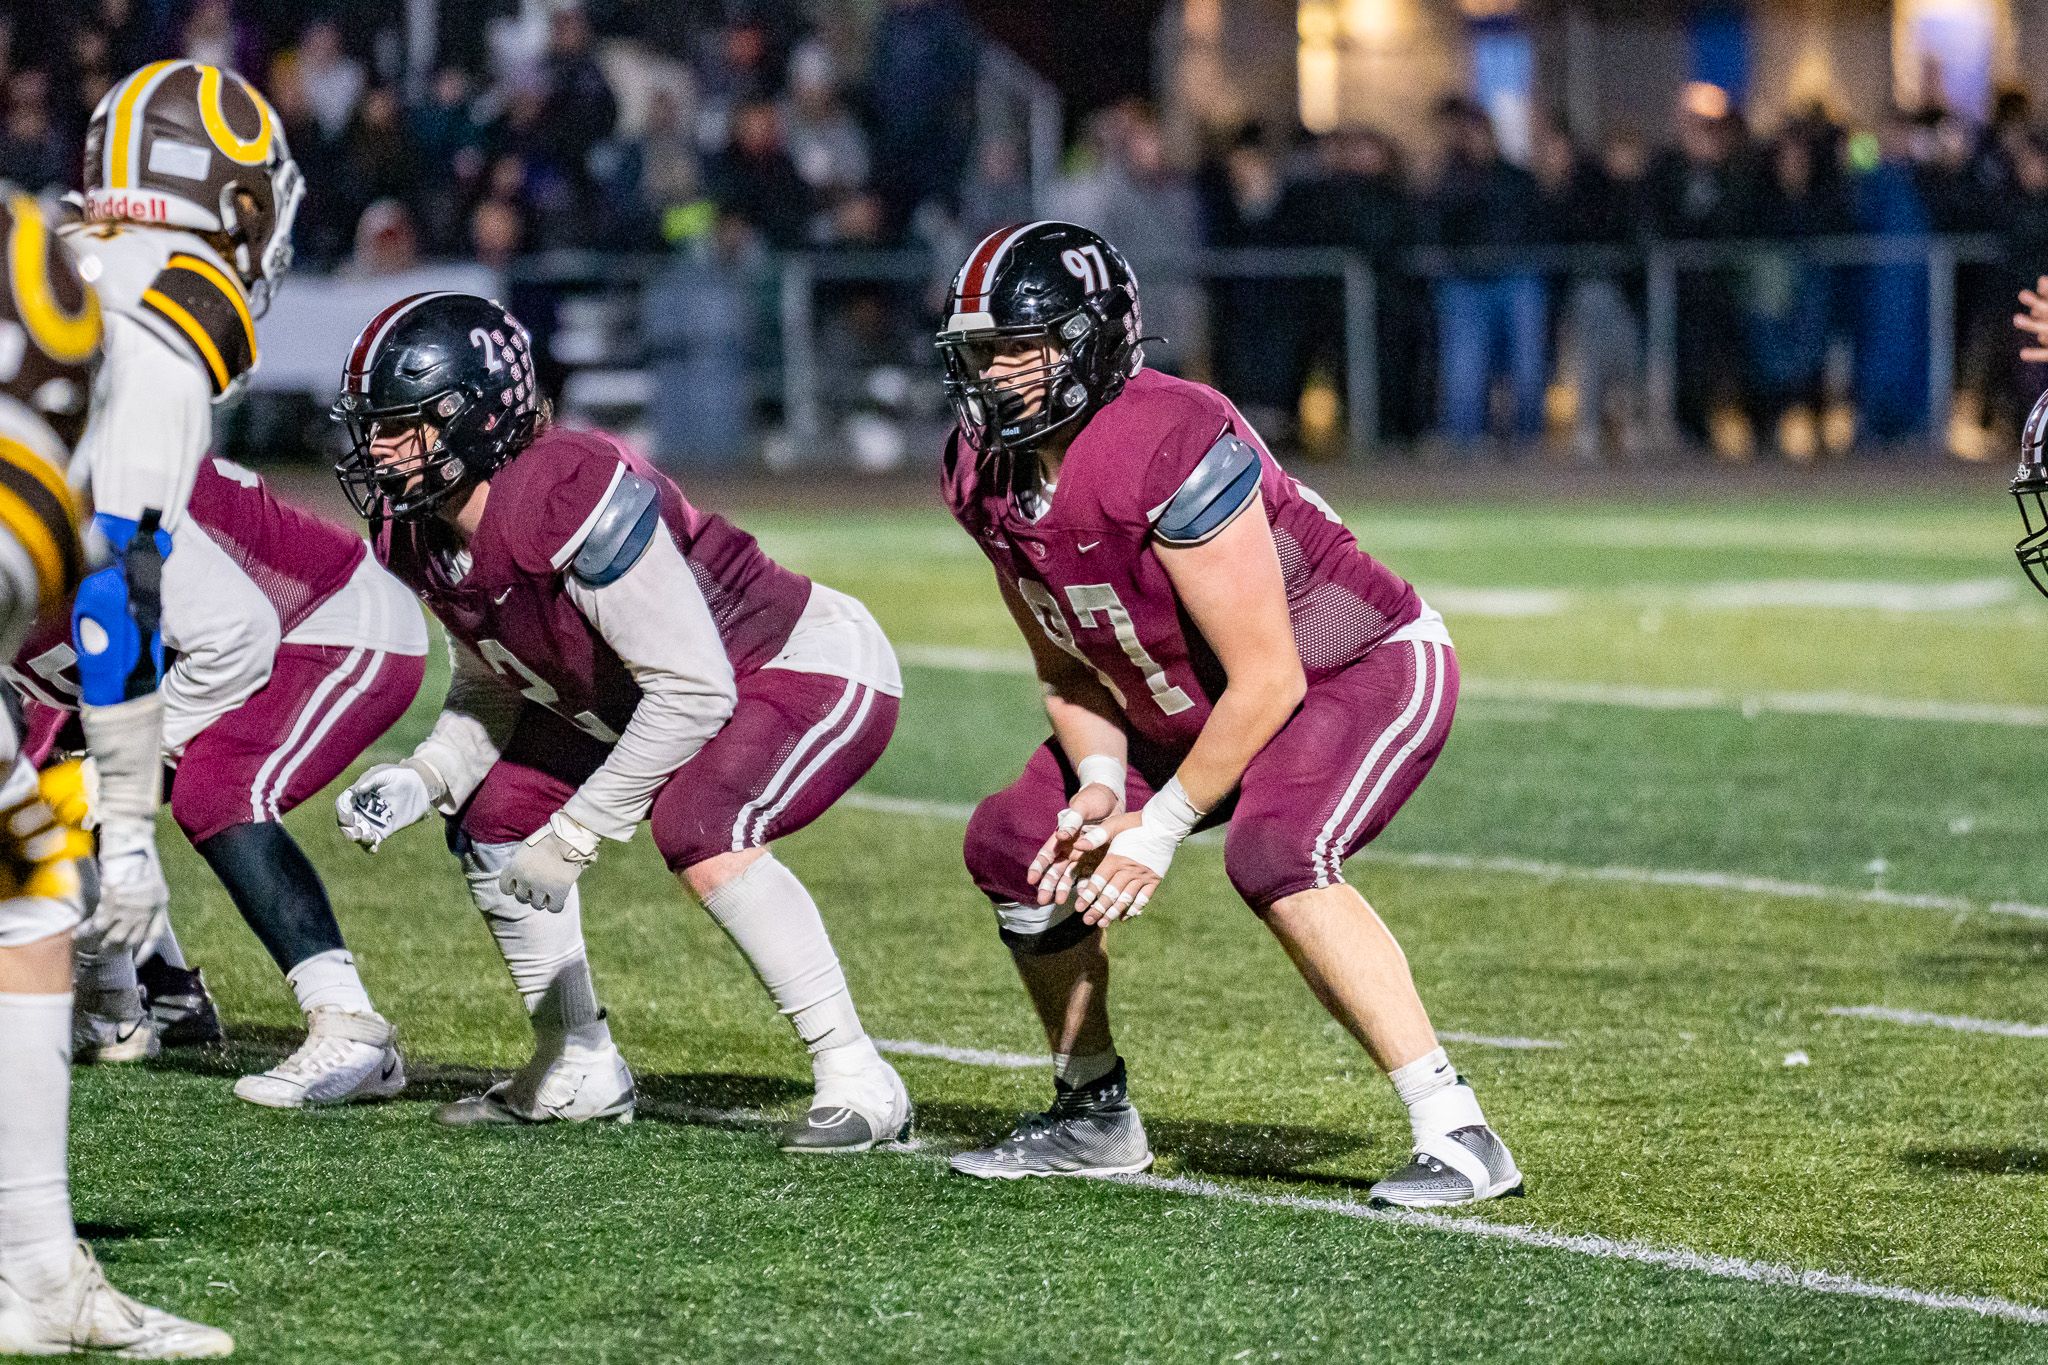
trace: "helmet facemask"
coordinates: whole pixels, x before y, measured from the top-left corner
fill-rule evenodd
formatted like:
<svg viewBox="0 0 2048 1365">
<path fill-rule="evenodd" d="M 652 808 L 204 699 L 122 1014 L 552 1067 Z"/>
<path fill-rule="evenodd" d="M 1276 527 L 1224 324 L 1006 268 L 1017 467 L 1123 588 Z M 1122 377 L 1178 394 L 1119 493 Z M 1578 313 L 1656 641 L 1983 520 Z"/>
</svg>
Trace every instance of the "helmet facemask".
<svg viewBox="0 0 2048 1365">
<path fill-rule="evenodd" d="M 344 426 L 351 447 L 336 463 L 334 471 L 358 514 L 371 521 L 419 519 L 433 512 L 475 481 L 451 439 L 474 413 L 474 396 L 453 388 L 423 402 L 373 410 L 360 395 L 344 395 L 332 406 L 331 415 Z M 410 447 L 401 445 L 395 457 L 380 457 L 377 444 L 410 438 Z"/>
<path fill-rule="evenodd" d="M 2009 488 L 2020 508 L 2025 535 L 2016 543 L 2015 552 L 2020 565 L 2039 591 L 2048 597 L 2048 450 L 2044 450 L 2044 440 L 2048 440 L 2048 393 L 2043 393 L 2034 406 L 2023 428 L 2019 467 Z"/>
<path fill-rule="evenodd" d="M 1086 418 L 1114 397 L 1143 360 L 1136 343 L 1136 311 L 1125 292 L 1117 290 L 1089 300 L 1084 306 L 1043 325 L 942 333 L 938 342 L 946 367 L 946 390 L 965 438 L 977 452 L 1012 454 L 1029 450 L 1050 435 Z M 1011 370 L 994 379 L 986 373 L 1006 344 L 1020 341 L 1040 343 L 1051 358 L 1042 364 Z"/>
</svg>

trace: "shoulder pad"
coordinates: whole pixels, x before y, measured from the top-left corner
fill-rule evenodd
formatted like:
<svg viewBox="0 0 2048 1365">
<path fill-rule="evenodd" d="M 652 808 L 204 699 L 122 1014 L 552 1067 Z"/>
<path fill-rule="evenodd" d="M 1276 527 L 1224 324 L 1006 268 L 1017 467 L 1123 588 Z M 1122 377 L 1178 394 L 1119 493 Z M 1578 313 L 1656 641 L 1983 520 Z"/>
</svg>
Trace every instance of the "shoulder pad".
<svg viewBox="0 0 2048 1365">
<path fill-rule="evenodd" d="M 576 552 L 570 568 L 579 581 L 590 587 L 603 587 L 622 577 L 639 560 L 660 524 L 659 496 L 654 484 L 621 466 L 620 474 L 603 504 L 593 515 L 590 529 Z"/>
<path fill-rule="evenodd" d="M 1206 452 L 1156 518 L 1154 532 L 1166 544 L 1182 546 L 1198 545 L 1215 536 L 1257 496 L 1261 478 L 1261 461 L 1255 448 L 1226 430 Z"/>
<path fill-rule="evenodd" d="M 137 314 L 181 353 L 190 355 L 207 373 L 216 398 L 256 365 L 257 351 L 253 319 L 240 284 L 216 264 L 194 253 L 174 251 L 162 271 L 141 295 Z"/>
</svg>

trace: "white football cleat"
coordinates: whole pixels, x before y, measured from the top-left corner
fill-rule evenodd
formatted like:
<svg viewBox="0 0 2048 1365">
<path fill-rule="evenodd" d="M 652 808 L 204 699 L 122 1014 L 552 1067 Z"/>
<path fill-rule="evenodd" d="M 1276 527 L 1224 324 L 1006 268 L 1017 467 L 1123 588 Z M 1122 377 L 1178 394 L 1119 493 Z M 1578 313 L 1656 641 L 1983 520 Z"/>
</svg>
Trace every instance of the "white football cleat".
<svg viewBox="0 0 2048 1365">
<path fill-rule="evenodd" d="M 86 1244 L 78 1243 L 66 1282 L 49 1296 L 31 1301 L 0 1277 L 0 1355 L 53 1356 L 93 1351 L 133 1360 L 166 1360 L 225 1357 L 233 1351 L 234 1340 L 224 1332 L 141 1303 L 117 1290 L 108 1281 Z"/>
<path fill-rule="evenodd" d="M 811 1154 L 841 1154 L 865 1152 L 880 1144 L 904 1141 L 911 1135 L 915 1111 L 899 1074 L 870 1047 L 864 1057 L 852 1059 L 850 1065 L 836 1062 L 832 1053 L 821 1054 L 813 1063 L 817 1089 L 805 1117 L 785 1130 L 779 1145 L 784 1152 Z"/>
<path fill-rule="evenodd" d="M 609 1043 L 599 1050 L 545 1048 L 511 1077 L 490 1087 L 483 1095 L 466 1097 L 443 1106 L 435 1115 L 440 1123 L 451 1126 L 607 1121 L 630 1124 L 635 1115 L 636 1095 L 633 1076 L 616 1046 Z"/>
<path fill-rule="evenodd" d="M 74 1011 L 72 1033 L 72 1060 L 77 1065 L 123 1064 L 143 1061 L 156 1057 L 160 1050 L 160 1039 L 153 1020 L 146 1013 L 127 1019 L 82 1010 Z"/>
<path fill-rule="evenodd" d="M 271 1108 L 291 1109 L 387 1099 L 401 1092 L 406 1082 L 403 1064 L 395 1045 L 395 1028 L 381 1016 L 325 1007 L 308 1012 L 308 1038 L 292 1055 L 267 1072 L 243 1077 L 234 1087 L 234 1095 L 248 1102 Z"/>
</svg>

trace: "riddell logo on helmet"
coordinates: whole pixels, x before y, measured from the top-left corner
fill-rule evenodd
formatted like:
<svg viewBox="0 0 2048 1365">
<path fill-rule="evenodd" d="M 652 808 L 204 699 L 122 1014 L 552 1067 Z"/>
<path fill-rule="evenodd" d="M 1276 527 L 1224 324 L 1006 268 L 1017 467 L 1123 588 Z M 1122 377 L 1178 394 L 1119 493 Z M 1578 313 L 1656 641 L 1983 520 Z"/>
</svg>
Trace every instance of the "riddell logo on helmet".
<svg viewBox="0 0 2048 1365">
<path fill-rule="evenodd" d="M 118 219 L 130 221 L 167 223 L 169 219 L 169 202 L 161 196 L 124 192 L 102 192 L 88 194 L 86 205 L 88 216 L 93 219 Z"/>
</svg>

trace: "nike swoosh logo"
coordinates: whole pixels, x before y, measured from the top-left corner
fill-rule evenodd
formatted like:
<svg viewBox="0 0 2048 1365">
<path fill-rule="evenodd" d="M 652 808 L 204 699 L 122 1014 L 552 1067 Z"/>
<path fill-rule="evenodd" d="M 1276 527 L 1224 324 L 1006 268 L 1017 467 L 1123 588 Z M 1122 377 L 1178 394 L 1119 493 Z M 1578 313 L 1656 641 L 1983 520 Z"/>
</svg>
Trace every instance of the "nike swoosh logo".
<svg viewBox="0 0 2048 1365">
<path fill-rule="evenodd" d="M 1085 554 L 1100 545 L 1101 540 L 1090 542 L 1078 544 L 1079 551 Z"/>
<path fill-rule="evenodd" d="M 394 1057 L 384 1065 L 381 1080 L 390 1081 L 398 1069 L 398 1060 Z"/>
<path fill-rule="evenodd" d="M 508 587 L 498 594 L 492 598 L 494 604 L 503 604 L 510 595 L 512 588 Z"/>
</svg>

